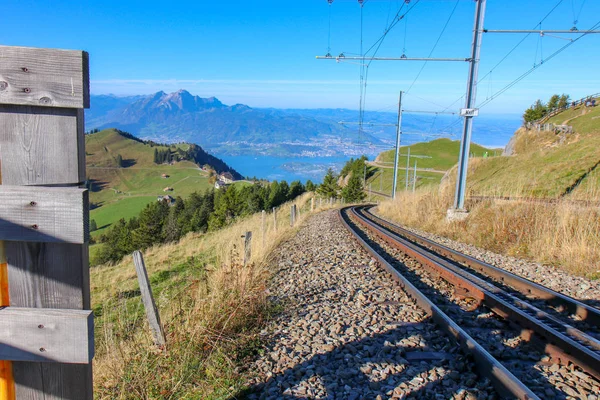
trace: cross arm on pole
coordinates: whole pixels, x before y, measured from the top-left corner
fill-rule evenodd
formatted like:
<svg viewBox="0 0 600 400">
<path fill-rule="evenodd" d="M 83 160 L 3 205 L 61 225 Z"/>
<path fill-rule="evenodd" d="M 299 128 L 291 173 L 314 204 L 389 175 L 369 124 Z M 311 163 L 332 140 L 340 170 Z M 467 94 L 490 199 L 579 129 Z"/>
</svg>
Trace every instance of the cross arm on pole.
<svg viewBox="0 0 600 400">
<path fill-rule="evenodd" d="M 484 29 L 483 32 L 486 33 L 505 33 L 509 34 L 536 33 L 543 35 L 547 33 L 550 34 L 591 34 L 600 33 L 600 30 L 540 30 L 496 30 Z"/>
<path fill-rule="evenodd" d="M 472 60 L 468 58 L 436 58 L 422 57 L 418 58 L 398 57 L 377 57 L 355 56 L 345 56 L 341 55 L 336 57 L 328 56 L 316 56 L 316 59 L 331 60 L 335 60 L 338 62 L 346 60 L 376 61 L 426 61 L 430 62 L 434 61 L 445 62 L 468 62 Z"/>
</svg>

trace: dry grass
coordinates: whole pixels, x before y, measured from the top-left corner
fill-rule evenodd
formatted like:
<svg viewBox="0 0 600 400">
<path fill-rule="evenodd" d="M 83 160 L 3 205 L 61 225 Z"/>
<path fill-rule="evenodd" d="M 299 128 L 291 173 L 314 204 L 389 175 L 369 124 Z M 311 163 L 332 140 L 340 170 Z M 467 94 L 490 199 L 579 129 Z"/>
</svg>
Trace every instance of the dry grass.
<svg viewBox="0 0 600 400">
<path fill-rule="evenodd" d="M 600 270 L 600 245 L 598 239 L 600 228 L 600 210 L 596 207 L 585 207 L 564 201 L 553 204 L 523 201 L 519 202 L 491 200 L 466 205 L 471 213 L 466 221 L 458 223 L 447 223 L 445 219 L 446 211 L 452 204 L 453 194 L 450 185 L 444 185 L 439 189 L 425 189 L 412 193 L 398 195 L 395 201 L 387 201 L 380 204 L 377 212 L 385 217 L 405 225 L 445 236 L 458 241 L 475 245 L 499 253 L 528 259 L 560 267 L 574 274 L 591 277 L 597 277 Z"/>
<path fill-rule="evenodd" d="M 243 377 L 238 368 L 242 360 L 261 349 L 255 332 L 271 315 L 265 289 L 269 274 L 265 262 L 274 248 L 292 234 L 310 213 L 310 195 L 306 194 L 296 201 L 300 211 L 295 228 L 290 227 L 289 212 L 290 204 L 285 204 L 278 210 L 276 228 L 272 213 L 266 213 L 264 238 L 262 234 L 262 214 L 254 215 L 220 231 L 204 235 L 190 234 L 178 243 L 154 247 L 145 252 L 144 256 L 156 299 L 168 338 L 167 349 L 155 349 L 151 342 L 140 299 L 135 271 L 129 256 L 117 265 L 93 268 L 91 275 L 93 306 L 97 316 L 96 325 L 95 392 L 98 399 L 186 399 L 227 398 L 243 389 Z M 251 260 L 246 266 L 242 265 L 243 233 L 253 231 Z"/>
</svg>

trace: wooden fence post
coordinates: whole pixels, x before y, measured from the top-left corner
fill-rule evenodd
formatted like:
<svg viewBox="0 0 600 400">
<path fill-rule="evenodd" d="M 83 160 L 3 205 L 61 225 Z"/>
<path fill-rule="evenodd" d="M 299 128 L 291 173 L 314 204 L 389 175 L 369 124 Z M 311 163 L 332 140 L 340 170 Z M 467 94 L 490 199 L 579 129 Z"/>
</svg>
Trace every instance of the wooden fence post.
<svg viewBox="0 0 600 400">
<path fill-rule="evenodd" d="M 155 344 L 160 347 L 164 346 L 166 342 L 164 331 L 161 322 L 159 313 L 155 303 L 154 297 L 151 288 L 142 254 L 139 250 L 133 253 L 133 259 L 139 283 L 142 300 L 145 308 L 146 314 L 153 336 Z"/>
<path fill-rule="evenodd" d="M 262 210 L 261 216 L 261 220 L 262 240 L 262 244 L 263 248 L 265 247 L 266 243 L 266 211 L 264 210 Z"/>
<path fill-rule="evenodd" d="M 79 51 L 0 46 L 0 171 L 3 185 L 18 186 L 21 192 L 13 198 L 22 201 L 34 195 L 41 199 L 20 204 L 27 217 L 20 221 L 17 216 L 5 213 L 6 204 L 0 204 L 0 219 L 15 226 L 9 237 L 3 228 L 0 233 L 0 240 L 5 240 L 10 301 L 11 307 L 1 310 L 0 315 L 11 308 L 15 325 L 19 327 L 19 315 L 28 310 L 33 321 L 62 314 L 69 316 L 69 323 L 55 326 L 55 330 L 62 334 L 61 348 L 41 348 L 26 361 L 16 354 L 13 369 L 17 399 L 93 399 L 91 358 L 93 354 L 93 322 L 90 309 L 90 297 L 88 247 L 89 204 L 87 191 L 83 190 L 86 177 L 85 159 L 84 108 L 89 108 L 89 78 L 88 53 Z M 28 191 L 33 185 L 38 192 L 48 186 L 61 189 L 59 200 L 71 191 L 81 213 L 74 219 L 68 219 L 64 212 L 53 210 L 47 198 Z M 76 218 L 81 225 L 80 238 L 59 236 L 63 229 L 74 225 Z M 49 326 L 50 322 L 35 324 L 35 330 L 52 335 L 51 329 L 44 330 L 38 326 Z M 43 209 L 44 217 L 37 223 L 28 222 L 36 219 L 36 212 Z M 85 362 L 85 354 L 74 357 L 78 350 L 86 352 L 90 361 Z M 38 231 L 38 235 L 20 236 L 32 231 Z M 0 337 L 0 356 L 3 341 Z"/>
<path fill-rule="evenodd" d="M 290 209 L 290 225 L 292 228 L 295 224 L 296 214 L 296 206 L 297 205 L 293 204 Z"/>
<path fill-rule="evenodd" d="M 312 197 L 311 200 L 311 212 L 313 212 L 314 211 L 315 201 L 314 197 Z"/>
<path fill-rule="evenodd" d="M 252 233 L 253 232 L 249 231 L 244 235 L 245 240 L 244 243 L 244 259 L 243 264 L 245 267 L 250 260 L 251 258 L 251 247 Z"/>
</svg>

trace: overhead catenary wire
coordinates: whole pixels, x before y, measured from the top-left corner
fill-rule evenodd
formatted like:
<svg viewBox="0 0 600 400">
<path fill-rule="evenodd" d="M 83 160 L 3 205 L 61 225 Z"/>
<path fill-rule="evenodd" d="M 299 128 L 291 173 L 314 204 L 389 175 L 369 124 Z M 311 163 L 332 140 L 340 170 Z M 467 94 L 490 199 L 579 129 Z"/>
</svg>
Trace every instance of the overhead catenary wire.
<svg viewBox="0 0 600 400">
<path fill-rule="evenodd" d="M 588 35 L 588 33 L 584 33 L 579 36 L 563 46 L 547 57 L 542 59 L 540 63 L 535 65 L 498 91 L 488 99 L 481 103 L 477 108 L 482 108 L 488 104 L 496 98 L 517 84 L 528 76 L 541 66 L 555 57 L 574 44 L 582 38 Z M 589 30 L 597 29 L 600 25 L 600 21 L 599 21 Z"/>
<path fill-rule="evenodd" d="M 452 10 L 438 37 L 427 58 L 431 58 L 432 55 L 440 41 L 446 30 L 451 20 L 454 15 L 460 1 L 461 0 L 456 0 L 456 1 Z M 410 92 L 414 85 L 417 81 L 422 73 L 428 62 L 429 61 L 425 61 L 414 80 L 406 91 L 406 93 L 410 93 Z"/>
</svg>

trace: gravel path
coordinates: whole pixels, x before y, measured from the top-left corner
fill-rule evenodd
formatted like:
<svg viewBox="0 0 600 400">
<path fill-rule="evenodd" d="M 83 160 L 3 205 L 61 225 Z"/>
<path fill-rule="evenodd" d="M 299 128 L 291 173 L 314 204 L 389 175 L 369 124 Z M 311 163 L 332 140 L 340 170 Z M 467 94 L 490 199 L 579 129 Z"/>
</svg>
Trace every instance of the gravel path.
<svg viewBox="0 0 600 400">
<path fill-rule="evenodd" d="M 567 295 L 581 300 L 585 300 L 590 305 L 600 308 L 600 280 L 592 280 L 577 276 L 572 275 L 565 271 L 554 267 L 513 257 L 497 254 L 475 246 L 458 242 L 445 237 L 420 230 L 401 225 L 404 228 L 419 235 L 444 245 L 448 247 L 513 273 Z M 371 210 L 376 215 L 389 221 L 390 220 L 376 213 L 376 208 Z"/>
<path fill-rule="evenodd" d="M 274 275 L 270 284 L 271 300 L 281 306 L 282 311 L 268 328 L 261 333 L 265 348 L 264 354 L 248 368 L 253 375 L 248 384 L 253 392 L 247 396 L 251 399 L 305 398 L 326 399 L 381 399 L 385 398 L 462 399 L 496 399 L 497 395 L 488 383 L 474 373 L 474 366 L 451 340 L 441 334 L 425 314 L 413 304 L 406 294 L 356 243 L 338 220 L 337 211 L 331 210 L 312 216 L 294 237 L 280 246 L 272 264 Z"/>
</svg>

